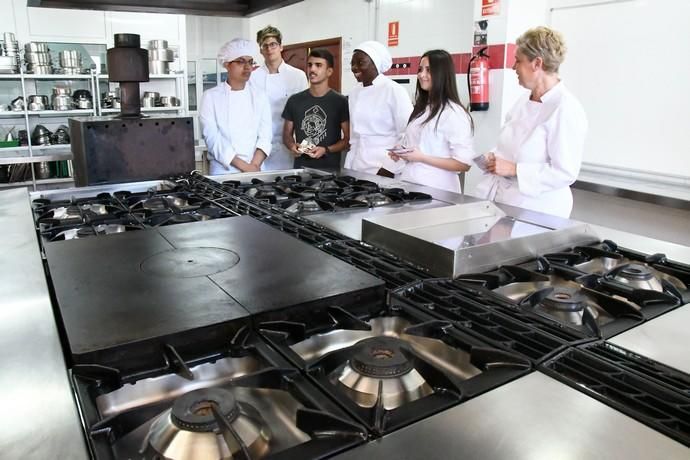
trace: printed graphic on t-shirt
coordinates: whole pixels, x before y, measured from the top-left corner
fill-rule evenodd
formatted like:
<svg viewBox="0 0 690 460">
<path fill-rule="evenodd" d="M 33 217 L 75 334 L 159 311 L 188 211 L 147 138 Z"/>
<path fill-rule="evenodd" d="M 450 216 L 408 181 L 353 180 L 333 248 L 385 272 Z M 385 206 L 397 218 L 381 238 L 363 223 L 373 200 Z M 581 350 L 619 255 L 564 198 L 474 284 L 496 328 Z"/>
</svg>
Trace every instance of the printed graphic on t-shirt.
<svg viewBox="0 0 690 460">
<path fill-rule="evenodd" d="M 320 106 L 316 105 L 306 111 L 301 125 L 301 129 L 311 141 L 313 143 L 317 145 L 326 137 L 327 131 L 326 127 L 327 119 L 326 113 Z"/>
</svg>

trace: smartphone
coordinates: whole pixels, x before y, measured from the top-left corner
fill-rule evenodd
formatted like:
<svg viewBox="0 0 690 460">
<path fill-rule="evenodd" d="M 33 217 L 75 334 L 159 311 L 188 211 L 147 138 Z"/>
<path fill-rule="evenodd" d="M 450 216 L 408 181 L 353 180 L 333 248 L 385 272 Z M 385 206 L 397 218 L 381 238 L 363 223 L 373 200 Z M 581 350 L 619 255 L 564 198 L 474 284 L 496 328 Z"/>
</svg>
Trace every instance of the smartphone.
<svg viewBox="0 0 690 460">
<path fill-rule="evenodd" d="M 388 152 L 401 156 L 403 156 L 413 151 L 413 149 L 407 148 L 390 148 L 392 149 L 387 149 Z"/>
</svg>

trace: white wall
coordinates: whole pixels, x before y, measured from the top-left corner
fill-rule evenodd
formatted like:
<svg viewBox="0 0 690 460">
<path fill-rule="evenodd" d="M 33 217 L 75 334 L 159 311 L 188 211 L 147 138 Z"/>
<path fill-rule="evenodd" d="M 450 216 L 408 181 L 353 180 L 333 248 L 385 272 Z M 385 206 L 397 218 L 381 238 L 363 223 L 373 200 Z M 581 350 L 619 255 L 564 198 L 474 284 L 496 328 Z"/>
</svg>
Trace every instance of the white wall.
<svg viewBox="0 0 690 460">
<path fill-rule="evenodd" d="M 194 16 L 186 16 L 186 23 L 187 49 L 189 59 L 194 60 L 204 58 L 215 58 L 221 45 L 226 42 L 234 38 L 239 37 L 251 38 L 249 30 L 249 20 L 241 18 Z"/>
<path fill-rule="evenodd" d="M 634 174 L 634 170 L 659 176 L 690 177 L 690 144 L 688 140 L 688 108 L 690 104 L 690 60 L 690 0 L 629 1 L 607 2 L 553 0 L 553 6 L 567 6 L 553 9 L 550 23 L 565 34 L 569 45 L 569 51 L 561 72 L 569 87 L 583 103 L 590 122 L 590 129 L 586 145 L 585 161 L 593 165 L 606 167 L 612 174 Z"/>
</svg>

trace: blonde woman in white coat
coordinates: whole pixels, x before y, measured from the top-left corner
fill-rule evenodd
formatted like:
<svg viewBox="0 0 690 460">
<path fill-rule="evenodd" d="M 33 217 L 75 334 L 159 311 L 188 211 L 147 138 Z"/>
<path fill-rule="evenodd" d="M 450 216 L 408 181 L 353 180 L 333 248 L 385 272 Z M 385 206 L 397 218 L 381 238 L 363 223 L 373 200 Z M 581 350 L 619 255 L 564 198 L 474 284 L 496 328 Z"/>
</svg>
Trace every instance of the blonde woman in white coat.
<svg viewBox="0 0 690 460">
<path fill-rule="evenodd" d="M 495 149 L 487 154 L 487 173 L 474 192 L 477 196 L 520 207 L 568 218 L 574 205 L 570 185 L 577 179 L 582 161 L 584 145 L 588 124 L 584 110 L 578 101 L 561 82 L 557 72 L 566 52 L 564 40 L 560 33 L 545 27 L 527 30 L 516 42 L 517 47 L 513 69 L 517 72 L 519 84 L 531 91 L 522 97 L 508 113 Z"/>
<path fill-rule="evenodd" d="M 452 57 L 445 50 L 433 50 L 425 53 L 422 57 L 417 75 L 417 92 L 415 105 L 405 132 L 405 145 L 395 149 L 389 155 L 395 161 L 404 164 L 400 177 L 402 180 L 459 193 L 461 192 L 458 172 L 467 171 L 474 155 L 473 145 L 473 127 L 471 117 L 459 100 Z"/>
<path fill-rule="evenodd" d="M 391 177 L 400 170 L 400 166 L 390 159 L 386 150 L 399 143 L 412 109 L 411 101 L 404 88 L 383 75 L 392 65 L 392 58 L 386 47 L 375 41 L 366 41 L 356 47 L 351 62 L 351 69 L 359 84 L 349 93 L 350 127 L 350 149 L 344 164 L 344 168 Z"/>
</svg>

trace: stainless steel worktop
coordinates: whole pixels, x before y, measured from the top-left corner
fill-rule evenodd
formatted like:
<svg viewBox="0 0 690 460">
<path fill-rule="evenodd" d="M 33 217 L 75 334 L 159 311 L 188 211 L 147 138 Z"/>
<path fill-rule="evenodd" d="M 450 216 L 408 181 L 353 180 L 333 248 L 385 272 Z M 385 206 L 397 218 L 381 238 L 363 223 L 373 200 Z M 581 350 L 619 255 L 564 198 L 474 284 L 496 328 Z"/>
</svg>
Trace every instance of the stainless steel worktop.
<svg viewBox="0 0 690 460">
<path fill-rule="evenodd" d="M 645 323 L 608 340 L 612 344 L 625 348 L 638 354 L 656 360 L 686 373 L 690 373 L 690 303 Z"/>
<path fill-rule="evenodd" d="M 379 459 L 420 460 L 476 459 L 489 460 L 570 460 L 604 459 L 609 460 L 689 459 L 690 453 L 688 448 L 627 416 L 543 374 L 535 372 L 453 408 L 338 456 L 338 460 L 374 458 Z"/>
<path fill-rule="evenodd" d="M 41 460 L 49 458 L 77 460 L 88 458 L 78 413 L 71 392 L 41 258 L 27 189 L 0 192 L 0 226 L 3 230 L 3 236 L 0 240 L 0 253 L 4 255 L 0 267 L 0 285 L 3 293 L 0 311 L 0 405 L 6 412 L 0 423 L 0 457 L 10 459 L 34 459 Z"/>
</svg>

